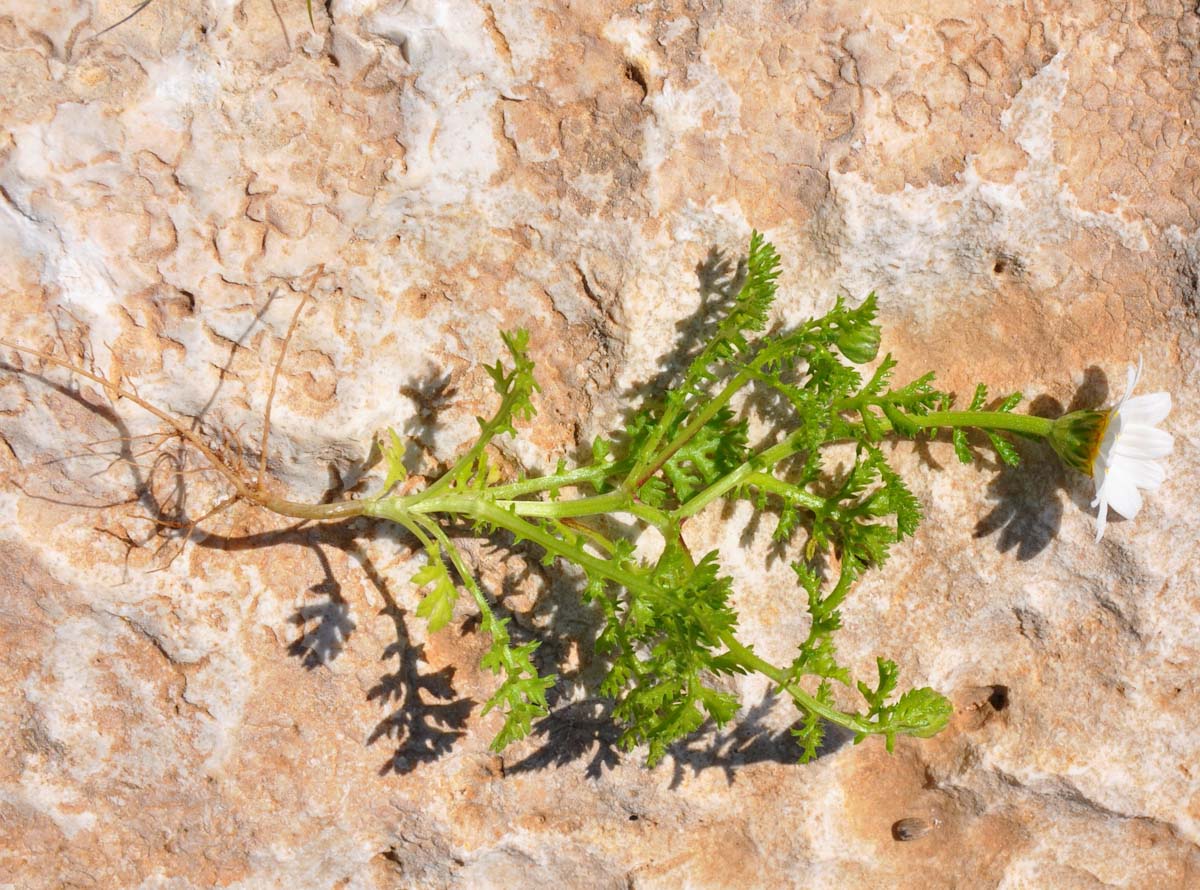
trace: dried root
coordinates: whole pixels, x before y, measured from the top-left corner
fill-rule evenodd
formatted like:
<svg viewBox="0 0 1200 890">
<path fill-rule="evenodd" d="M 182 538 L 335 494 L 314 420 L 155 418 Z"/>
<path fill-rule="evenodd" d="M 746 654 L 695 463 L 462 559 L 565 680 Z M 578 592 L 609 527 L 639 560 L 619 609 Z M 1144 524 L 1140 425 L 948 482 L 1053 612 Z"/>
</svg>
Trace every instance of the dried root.
<svg viewBox="0 0 1200 890">
<path fill-rule="evenodd" d="M 140 544 L 128 531 L 101 529 L 135 548 L 158 536 L 164 539 L 155 552 L 156 558 L 167 552 L 166 568 L 180 553 L 183 545 L 171 552 L 173 542 L 187 542 L 200 525 L 242 501 L 283 516 L 304 520 L 340 519 L 362 514 L 362 506 L 353 501 L 309 505 L 280 497 L 269 491 L 267 469 L 271 409 L 287 350 L 308 299 L 305 294 L 294 311 L 273 371 L 264 414 L 260 452 L 254 473 L 248 465 L 240 431 L 222 424 L 207 433 L 196 419 L 179 416 L 144 399 L 133 383 L 112 379 L 96 368 L 79 345 L 73 350 L 56 324 L 56 337 L 64 355 L 81 354 L 76 360 L 0 339 L 1 346 L 94 383 L 106 394 L 115 411 L 122 399 L 160 420 L 164 427 L 149 433 L 87 442 L 83 451 L 53 459 L 50 463 L 88 456 L 111 457 L 110 463 L 96 474 L 107 472 L 120 463 L 141 469 L 141 459 L 154 457 L 146 471 L 144 491 L 129 501 L 142 500 L 151 506 L 150 512 L 138 517 L 152 524 L 152 534 Z M 227 491 L 198 518 L 188 518 L 184 501 L 187 477 L 215 474 Z M 105 452 L 105 447 L 118 446 Z"/>
</svg>

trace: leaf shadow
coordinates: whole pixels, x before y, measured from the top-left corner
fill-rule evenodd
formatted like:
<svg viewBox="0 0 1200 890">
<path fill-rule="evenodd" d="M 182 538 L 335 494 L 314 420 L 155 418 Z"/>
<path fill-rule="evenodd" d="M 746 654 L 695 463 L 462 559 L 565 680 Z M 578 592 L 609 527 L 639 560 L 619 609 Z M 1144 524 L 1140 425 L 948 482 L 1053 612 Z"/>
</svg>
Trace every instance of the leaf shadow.
<svg viewBox="0 0 1200 890">
<path fill-rule="evenodd" d="M 473 698 L 459 696 L 455 690 L 453 665 L 432 672 L 421 666 L 426 662 L 424 647 L 412 643 L 408 627 L 408 614 L 397 602 L 389 584 L 360 544 L 363 520 L 353 520 L 233 537 L 206 535 L 197 545 L 233 551 L 274 547 L 289 543 L 312 551 L 324 577 L 307 591 L 324 597 L 320 601 L 300 606 L 289 619 L 302 633 L 287 649 L 309 671 L 325 667 L 342 653 L 356 627 L 349 602 L 343 596 L 342 585 L 324 551 L 329 546 L 347 553 L 385 603 L 378 613 L 391 619 L 396 638 L 381 653 L 380 662 L 396 662 L 384 671 L 365 697 L 386 710 L 366 740 L 368 747 L 386 738 L 395 747 L 380 767 L 380 775 L 407 774 L 453 750 L 477 704 Z M 418 543 L 401 530 L 377 526 L 372 529 L 394 539 L 401 548 L 417 549 Z"/>
<path fill-rule="evenodd" d="M 476 705 L 474 699 L 457 696 L 453 684 L 455 667 L 447 666 L 437 671 L 422 672 L 420 664 L 426 660 L 423 646 L 414 645 L 409 641 L 405 612 L 391 600 L 383 612 L 394 621 L 397 639 L 384 650 L 380 660 L 396 659 L 395 669 L 383 675 L 367 695 L 367 699 L 392 709 L 376 726 L 366 741 L 370 746 L 383 737 L 395 744 L 395 750 L 380 768 L 380 775 L 411 773 L 421 764 L 435 761 L 452 750 L 456 742 L 465 735 L 466 724 Z"/>
<path fill-rule="evenodd" d="M 779 729 L 770 716 L 780 698 L 769 689 L 757 704 L 742 710 L 727 728 L 719 728 L 708 719 L 696 733 L 668 747 L 666 758 L 672 772 L 669 787 L 673 790 L 679 787 L 688 775 L 697 776 L 710 769 L 722 770 L 729 786 L 735 782 L 738 769 L 756 763 L 794 764 L 799 761 L 802 752 L 792 731 L 800 722 Z M 586 759 L 585 777 L 599 780 L 605 771 L 614 769 L 626 757 L 619 744 L 621 731 L 612 719 L 612 701 L 602 697 L 592 697 L 569 703 L 555 710 L 534 725 L 532 736 L 540 741 L 533 753 L 505 767 L 506 774 L 538 771 L 552 767 L 561 768 Z M 854 732 L 823 720 L 824 739 L 815 759 L 820 759 L 838 751 L 854 738 Z"/>
<path fill-rule="evenodd" d="M 420 377 L 411 383 L 401 386 L 399 392 L 411 401 L 416 409 L 414 413 L 405 423 L 404 432 L 409 441 L 403 461 L 410 472 L 417 472 L 422 455 L 431 460 L 436 434 L 444 425 L 441 416 L 458 392 L 451 374 L 429 365 Z"/>
<path fill-rule="evenodd" d="M 700 300 L 693 312 L 676 322 L 675 328 L 678 333 L 671 349 L 660 358 L 658 372 L 650 378 L 627 389 L 624 394 L 628 398 L 640 398 L 644 401 L 661 397 L 677 380 L 679 376 L 703 349 L 705 344 L 714 336 L 722 318 L 731 307 L 744 282 L 747 271 L 746 260 L 741 257 L 735 262 L 724 252 L 713 246 L 702 261 L 695 266 Z"/>
<path fill-rule="evenodd" d="M 779 698 L 773 690 L 768 690 L 758 703 L 739 714 L 738 719 L 727 728 L 718 729 L 710 720 L 706 722 L 698 733 L 669 747 L 673 771 L 670 788 L 679 788 L 689 769 L 694 777 L 708 769 L 721 769 L 729 786 L 735 782 L 737 769 L 755 763 L 772 763 L 793 764 L 799 761 L 802 750 L 793 733 L 793 727 L 798 726 L 798 722 L 781 729 L 775 728 L 769 717 Z M 853 732 L 839 725 L 822 720 L 823 740 L 814 759 L 824 758 L 838 751 L 854 738 Z"/>
</svg>

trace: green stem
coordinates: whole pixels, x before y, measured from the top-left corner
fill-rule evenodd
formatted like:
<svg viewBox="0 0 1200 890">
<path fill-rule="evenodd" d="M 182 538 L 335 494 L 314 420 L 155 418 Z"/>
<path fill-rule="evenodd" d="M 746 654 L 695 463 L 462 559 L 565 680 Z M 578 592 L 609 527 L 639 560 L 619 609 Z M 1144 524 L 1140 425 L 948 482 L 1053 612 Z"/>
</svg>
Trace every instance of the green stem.
<svg viewBox="0 0 1200 890">
<path fill-rule="evenodd" d="M 514 511 L 517 515 L 556 518 L 578 517 L 626 511 L 632 503 L 632 497 L 626 492 L 620 489 L 603 494 L 574 499 L 554 501 L 536 500 L 530 501 L 497 499 L 494 504 L 501 509 Z M 489 495 L 495 492 L 489 491 Z"/>
<path fill-rule="evenodd" d="M 611 556 L 615 553 L 616 547 L 610 540 L 601 533 L 580 521 L 568 519 L 564 520 L 550 519 L 564 535 L 572 534 L 579 538 L 586 538 L 588 542 L 592 544 Z"/>
<path fill-rule="evenodd" d="M 490 632 L 496 622 L 490 606 L 458 550 L 435 521 L 425 516 L 417 516 L 417 522 L 436 539 L 475 601 Z"/>
<path fill-rule="evenodd" d="M 528 479 L 493 487 L 488 489 L 489 494 L 498 499 L 514 499 L 521 496 L 557 488 L 577 486 L 582 483 L 593 484 L 600 482 L 615 472 L 617 468 L 614 462 L 595 464 L 569 471 Z"/>
<path fill-rule="evenodd" d="M 468 451 L 445 473 L 426 490 L 426 494 L 443 490 L 451 486 L 463 472 L 469 472 L 472 466 L 496 434 L 500 419 L 510 417 L 520 395 L 516 386 L 504 397 L 499 408 L 489 422 L 481 422 L 481 431 L 479 437 Z"/>
<path fill-rule="evenodd" d="M 940 411 L 922 415 L 905 414 L 905 419 L 919 428 L 945 427 L 949 428 L 968 427 L 987 429 L 1002 430 L 1040 437 L 1048 436 L 1053 424 L 1050 419 L 1029 415 L 987 411 Z"/>
<path fill-rule="evenodd" d="M 616 582 L 631 590 L 647 591 L 649 583 L 645 578 L 628 570 L 615 565 L 609 560 L 596 557 L 564 542 L 538 526 L 484 501 L 475 500 L 465 506 L 464 513 L 474 518 L 505 529 L 537 544 L 550 553 L 570 560 L 600 576 Z"/>
<path fill-rule="evenodd" d="M 826 499 L 777 478 L 765 472 L 757 472 L 752 474 L 745 480 L 745 484 L 752 485 L 760 489 L 812 511 L 823 509 L 828 505 Z"/>
<path fill-rule="evenodd" d="M 601 495 L 557 501 L 495 500 L 497 506 L 521 516 L 531 516 L 557 519 L 626 512 L 633 515 L 664 531 L 673 522 L 668 514 L 651 506 L 637 501 L 624 490 L 619 489 Z M 494 494 L 498 489 L 489 489 L 487 494 Z"/>
<path fill-rule="evenodd" d="M 436 549 L 433 539 L 423 530 L 424 522 L 418 522 L 415 517 L 408 515 L 402 520 L 393 515 L 386 517 L 402 525 L 415 536 L 429 555 L 432 555 Z"/>
<path fill-rule="evenodd" d="M 626 508 L 627 512 L 643 520 L 657 528 L 667 537 L 673 522 L 671 516 L 665 512 L 649 505 L 635 501 Z"/>
<path fill-rule="evenodd" d="M 290 517 L 316 521 L 334 521 L 352 518 L 366 513 L 364 500 L 351 500 L 320 504 L 302 503 L 267 495 L 256 495 L 252 490 L 246 498 L 256 502 L 265 508 L 277 514 Z"/>
</svg>

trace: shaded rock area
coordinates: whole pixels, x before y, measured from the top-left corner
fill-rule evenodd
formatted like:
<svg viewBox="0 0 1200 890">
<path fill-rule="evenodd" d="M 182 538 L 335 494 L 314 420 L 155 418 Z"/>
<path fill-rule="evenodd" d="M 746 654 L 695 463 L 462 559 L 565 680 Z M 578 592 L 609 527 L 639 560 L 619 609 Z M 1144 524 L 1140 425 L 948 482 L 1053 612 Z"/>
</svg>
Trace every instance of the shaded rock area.
<svg viewBox="0 0 1200 890">
<path fill-rule="evenodd" d="M 434 636 L 414 614 L 410 540 L 374 523 L 287 527 L 241 506 L 218 514 L 187 542 L 150 537 L 149 511 L 194 520 L 220 497 L 212 479 L 150 454 L 152 422 L 59 375 L 0 374 L 0 884 L 16 887 L 245 888 L 1200 887 L 1200 578 L 1197 470 L 1200 439 L 1200 21 L 1193 2 L 764 2 L 337 1 L 313 4 L 314 30 L 301 0 L 194 3 L 156 0 L 115 30 L 130 4 L 12 0 L 0 14 L 0 331 L 7 340 L 82 354 L 147 397 L 239 437 L 255 460 L 270 377 L 299 294 L 312 294 L 278 381 L 270 451 L 272 475 L 298 499 L 356 490 L 375 434 L 390 424 L 410 438 L 414 469 L 430 468 L 466 445 L 493 399 L 487 374 L 503 328 L 529 327 L 540 380 L 539 418 L 505 454 L 512 464 L 543 471 L 613 426 L 699 317 L 714 249 L 734 259 L 757 227 L 784 255 L 778 318 L 789 323 L 875 289 L 900 376 L 935 370 L 946 389 L 1022 390 L 1044 413 L 1119 399 L 1126 363 L 1146 359 L 1145 389 L 1172 392 L 1170 479 L 1134 522 L 1118 522 L 1094 545 L 1090 481 L 1064 472 L 1040 445 L 1021 442 L 1022 469 L 959 465 L 946 441 L 891 451 L 926 508 L 927 523 L 847 601 L 839 650 L 861 675 L 883 654 L 900 663 L 903 683 L 941 688 L 958 708 L 949 729 L 933 740 L 852 745 L 836 735 L 815 763 L 796 767 L 790 711 L 753 678 L 741 683 L 745 708 L 733 726 L 692 738 L 653 770 L 613 747 L 616 734 L 592 682 L 594 617 L 579 605 L 579 580 L 497 540 L 467 547 L 486 585 L 562 669 L 552 717 L 501 756 L 487 750 L 500 718 L 479 713 L 496 680 L 477 666 L 485 645 L 466 609 Z M 688 527 L 697 548 L 722 547 L 735 580 L 746 640 L 785 659 L 806 630 L 793 576 L 740 511 L 706 513 Z"/>
</svg>

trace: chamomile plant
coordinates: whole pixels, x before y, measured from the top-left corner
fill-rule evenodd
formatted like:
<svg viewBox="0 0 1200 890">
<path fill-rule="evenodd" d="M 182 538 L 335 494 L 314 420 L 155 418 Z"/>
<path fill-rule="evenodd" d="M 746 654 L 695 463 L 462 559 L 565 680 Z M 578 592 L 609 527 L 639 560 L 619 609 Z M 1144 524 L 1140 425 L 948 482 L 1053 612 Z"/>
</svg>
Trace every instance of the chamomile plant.
<svg viewBox="0 0 1200 890">
<path fill-rule="evenodd" d="M 537 385 L 525 330 L 500 335 L 509 358 L 487 368 L 500 402 L 472 445 L 440 476 L 430 481 L 406 476 L 402 439 L 389 429 L 380 440 L 386 478 L 374 494 L 333 503 L 305 504 L 277 496 L 266 487 L 266 430 L 257 480 L 251 482 L 243 462 L 200 434 L 190 421 L 171 415 L 101 376 L 59 357 L 4 344 L 75 373 L 158 417 L 169 434 L 200 453 L 231 489 L 225 503 L 242 500 L 283 516 L 319 521 L 364 516 L 401 525 L 425 556 L 412 581 L 425 592 L 417 610 L 433 633 L 449 624 L 463 590 L 470 598 L 490 643 L 481 663 L 498 677 L 487 706 L 505 718 L 493 745 L 498 750 L 525 736 L 548 709 L 547 692 L 557 680 L 534 661 L 537 642 L 516 644 L 456 543 L 454 531 L 467 522 L 479 536 L 501 531 L 539 551 L 547 564 L 571 564 L 583 573 L 583 596 L 595 609 L 600 625 L 594 647 L 606 670 L 600 692 L 612 700 L 624 748 L 643 746 L 650 764 L 660 760 L 671 745 L 711 720 L 718 726 L 734 719 L 740 704 L 719 678 L 750 673 L 763 674 L 798 710 L 796 734 L 802 762 L 817 755 L 829 723 L 851 730 L 856 741 L 881 735 L 890 751 L 897 736 L 931 737 L 945 726 L 953 711 L 947 698 L 931 688 L 899 689 L 900 669 L 882 657 L 872 678 L 854 678 L 834 645 L 843 605 L 860 576 L 885 564 L 892 547 L 913 535 L 922 518 L 922 507 L 880 446 L 888 438 L 930 436 L 946 430 L 960 459 L 974 458 L 965 431 L 979 429 L 1002 462 L 1016 464 L 1019 456 L 1008 435 L 1046 439 L 1069 466 L 1096 476 L 1101 510 L 1106 503 L 1129 517 L 1138 511 L 1137 487 L 1155 487 L 1164 475 L 1155 461 L 1170 450 L 1170 436 L 1154 428 L 1171 406 L 1165 394 L 1124 400 L 1111 411 L 1080 412 L 1055 420 L 1018 413 L 1019 393 L 990 402 L 982 384 L 965 407 L 955 410 L 953 395 L 935 388 L 933 373 L 898 384 L 891 355 L 877 361 L 881 338 L 874 293 L 856 307 L 839 299 L 830 311 L 789 330 L 766 330 L 781 264 L 774 248 L 756 232 L 750 242 L 741 287 L 674 386 L 632 416 L 622 431 L 595 439 L 587 459 L 545 475 L 504 476 L 493 457 L 492 441 L 534 421 Z M 681 532 L 688 519 L 718 501 L 742 501 L 776 514 L 774 538 L 793 547 L 796 608 L 806 610 L 811 621 L 790 662 L 772 664 L 743 639 L 720 552 L 692 553 Z M 752 442 L 746 413 L 770 404 L 768 440 Z M 637 536 L 652 528 L 662 537 L 662 550 L 653 560 L 638 557 Z M 740 413 L 730 403 L 748 388 L 765 389 L 773 398 L 745 401 Z M 634 518 L 634 525 L 603 522 L 612 513 Z"/>
</svg>

